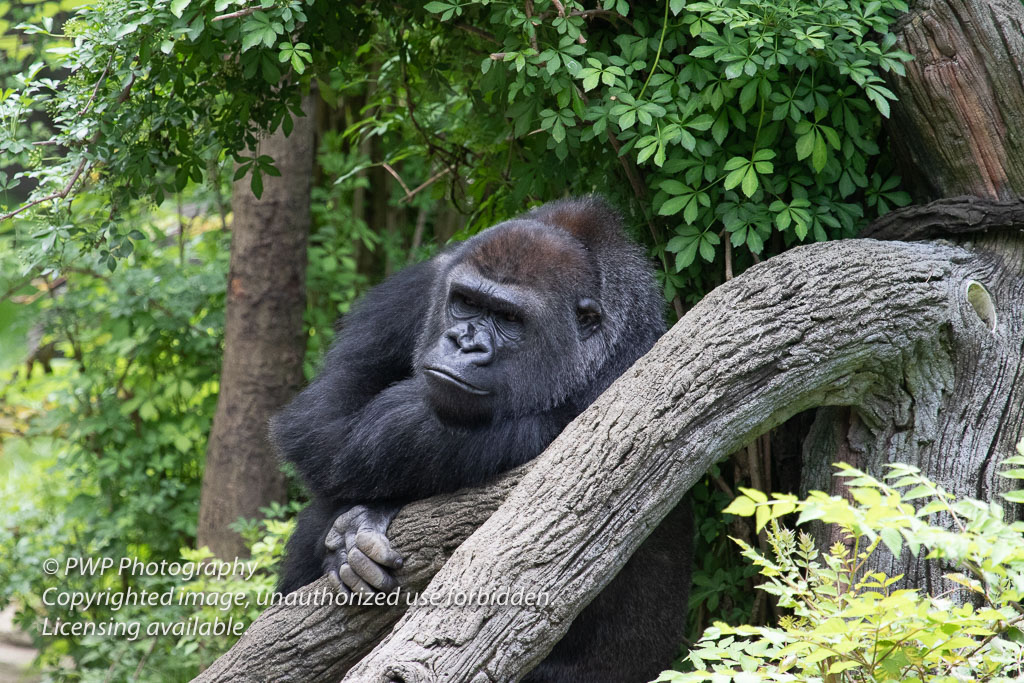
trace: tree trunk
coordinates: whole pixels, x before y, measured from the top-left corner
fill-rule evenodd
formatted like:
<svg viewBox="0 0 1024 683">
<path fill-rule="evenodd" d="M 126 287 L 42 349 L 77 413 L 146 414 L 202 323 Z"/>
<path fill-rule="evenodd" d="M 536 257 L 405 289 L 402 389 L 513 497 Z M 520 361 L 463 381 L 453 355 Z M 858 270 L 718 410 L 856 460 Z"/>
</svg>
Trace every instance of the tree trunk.
<svg viewBox="0 0 1024 683">
<path fill-rule="evenodd" d="M 843 485 L 831 477 L 831 463 L 841 459 L 879 476 L 888 461 L 914 464 L 953 494 L 988 500 L 1013 484 L 997 476 L 995 465 L 1012 450 L 1020 431 L 1024 401 L 1021 377 L 1024 354 L 1024 294 L 1020 274 L 1024 268 L 1024 249 L 1018 236 L 991 232 L 1000 226 L 1020 226 L 1024 220 L 1024 82 L 1024 5 L 1018 0 L 927 0 L 916 3 L 897 24 L 898 46 L 915 56 L 904 77 L 889 80 L 899 99 L 888 127 L 907 177 L 919 198 L 948 198 L 885 216 L 863 235 L 893 239 L 952 238 L 969 246 L 985 265 L 986 278 L 968 291 L 980 307 L 989 299 L 995 299 L 994 317 L 970 330 L 949 329 L 944 336 L 916 349 L 899 364 L 879 369 L 894 386 L 883 400 L 847 409 L 820 410 L 804 446 L 803 488 L 840 492 Z M 873 558 L 873 570 L 905 575 L 904 584 L 968 599 L 967 590 L 944 579 L 933 563 L 906 554 L 897 560 L 883 550 Z"/>
<path fill-rule="evenodd" d="M 226 306 L 225 344 L 218 402 L 210 435 L 201 495 L 197 544 L 208 547 L 219 557 L 227 559 L 247 554 L 241 537 L 227 526 L 241 517 L 259 517 L 259 508 L 285 497 L 285 480 L 266 435 L 268 420 L 303 384 L 302 360 L 306 349 L 302 329 L 305 294 L 306 249 L 310 222 L 310 181 L 313 166 L 315 125 L 312 115 L 296 119 L 290 137 L 279 131 L 261 140 L 257 153 L 272 156 L 281 177 L 263 176 L 263 194 L 258 200 L 251 190 L 249 174 L 234 183 L 232 194 L 233 216 L 231 254 Z M 315 112 L 311 96 L 304 101 L 304 111 Z"/>
<path fill-rule="evenodd" d="M 456 552 L 425 590 L 443 595 L 507 589 L 551 596 L 547 605 L 420 605 L 408 612 L 388 638 L 349 672 L 348 681 L 516 680 L 540 660 L 567 629 L 573 618 L 609 581 L 648 534 L 710 465 L 798 412 L 817 406 L 864 406 L 896 401 L 902 387 L 889 380 L 889 368 L 911 368 L 921 349 L 940 347 L 950 335 L 986 347 L 989 333 L 985 320 L 967 300 L 968 284 L 977 280 L 991 287 L 992 262 L 955 246 L 854 240 L 801 247 L 764 262 L 712 292 L 659 341 L 657 345 L 569 427 L 533 465 L 502 506 Z M 374 608 L 291 608 L 265 614 L 221 661 L 200 680 L 332 680 L 379 636 L 396 613 Z M 424 510 L 451 502 L 439 496 L 404 511 L 391 527 L 398 550 L 419 568 L 438 563 L 422 556 L 437 541 L 408 532 Z M 493 487 L 462 496 L 484 496 L 479 508 L 464 502 L 465 525 L 487 515 L 496 495 Z M 442 527 L 446 548 L 456 543 L 458 534 Z M 946 441 L 947 458 L 959 444 Z"/>
<path fill-rule="evenodd" d="M 895 150 L 904 162 L 904 178 L 912 184 L 919 199 L 926 201 L 965 194 L 994 199 L 1014 199 L 1024 194 L 1024 5 L 1018 0 L 918 0 L 893 28 L 899 39 L 896 45 L 914 56 L 904 77 L 890 77 L 890 85 L 898 97 L 888 127 Z"/>
</svg>

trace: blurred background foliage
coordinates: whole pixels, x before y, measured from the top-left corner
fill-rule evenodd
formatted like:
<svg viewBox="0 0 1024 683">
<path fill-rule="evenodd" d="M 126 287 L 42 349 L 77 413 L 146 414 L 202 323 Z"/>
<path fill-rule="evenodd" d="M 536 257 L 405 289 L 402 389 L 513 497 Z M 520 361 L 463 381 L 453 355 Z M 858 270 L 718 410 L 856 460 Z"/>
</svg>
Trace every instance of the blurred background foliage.
<svg viewBox="0 0 1024 683">
<path fill-rule="evenodd" d="M 886 30 L 903 1 L 810 0 L 629 3 L 624 0 L 345 3 L 305 0 L 64 0 L 57 2 L 0 2 L 0 473 L 0 606 L 14 604 L 25 630 L 36 633 L 42 618 L 76 618 L 62 608 L 41 604 L 44 558 L 83 555 L 164 559 L 202 556 L 193 546 L 204 453 L 218 391 L 230 233 L 232 181 L 248 173 L 258 195 L 274 161 L 258 153 L 260 131 L 290 130 L 304 92 L 318 92 L 317 142 L 307 274 L 307 378 L 332 338 L 334 321 L 368 286 L 445 245 L 544 201 L 571 194 L 602 192 L 624 211 L 631 233 L 650 250 L 673 320 L 710 289 L 770 255 L 797 244 L 851 236 L 871 219 L 911 200 L 900 188 L 880 125 L 892 96 L 883 84 L 886 71 L 901 72 L 903 59 Z M 753 599 L 754 571 L 739 560 L 726 537 L 754 538 L 745 521 L 722 513 L 735 486 L 753 483 L 748 463 L 787 446 L 766 443 L 759 452 L 719 466 L 694 492 L 700 525 L 690 633 L 699 634 L 712 617 L 733 622 L 767 620 L 770 610 Z M 114 638 L 36 638 L 46 674 L 61 680 L 186 680 L 231 642 L 168 637 L 129 643 Z M 261 579 L 246 588 L 269 587 L 294 506 L 267 509 L 268 521 L 239 522 L 261 563 Z M 185 620 L 189 611 L 95 608 L 90 620 Z M 77 577 L 82 590 L 112 587 L 111 576 Z"/>
</svg>

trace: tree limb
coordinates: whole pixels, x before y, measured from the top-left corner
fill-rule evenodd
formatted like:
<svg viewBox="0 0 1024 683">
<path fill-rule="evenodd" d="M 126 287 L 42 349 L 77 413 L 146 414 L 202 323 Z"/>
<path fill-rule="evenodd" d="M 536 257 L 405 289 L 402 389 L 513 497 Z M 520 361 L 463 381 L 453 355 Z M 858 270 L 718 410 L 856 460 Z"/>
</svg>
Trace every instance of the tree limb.
<svg viewBox="0 0 1024 683">
<path fill-rule="evenodd" d="M 250 627 L 235 646 L 198 677 L 196 681 L 336 681 L 383 637 L 404 612 L 405 597 L 401 597 L 402 607 L 338 607 L 322 603 L 301 607 L 277 606 L 269 608 Z M 388 530 L 393 547 L 401 553 L 405 561 L 401 570 L 395 572 L 404 594 L 411 595 L 423 589 L 460 544 L 494 512 L 520 480 L 527 467 L 521 467 L 505 474 L 486 488 L 466 490 L 413 503 L 403 508 Z M 298 591 L 312 600 L 326 590 L 334 594 L 334 587 L 324 578 Z"/>
<path fill-rule="evenodd" d="M 861 237 L 885 240 L 897 240 L 912 241 L 947 236 L 955 236 L 997 230 L 1024 230 L 1024 198 L 1002 201 L 972 196 L 960 196 L 940 199 L 923 205 L 916 205 L 893 211 L 879 218 L 861 232 Z"/>
<path fill-rule="evenodd" d="M 436 592 L 494 591 L 500 588 L 543 592 L 555 597 L 549 606 L 420 606 L 407 613 L 387 639 L 350 671 L 345 681 L 417 683 L 442 680 L 515 681 L 542 659 L 583 607 L 612 579 L 616 571 L 710 465 L 798 412 L 820 405 L 854 405 L 878 383 L 877 366 L 900 356 L 922 340 L 935 337 L 963 309 L 956 305 L 968 277 L 981 277 L 968 252 L 954 247 L 852 240 L 797 248 L 752 268 L 704 297 L 659 343 L 557 438 L 500 508 L 456 552 L 427 588 Z"/>
</svg>

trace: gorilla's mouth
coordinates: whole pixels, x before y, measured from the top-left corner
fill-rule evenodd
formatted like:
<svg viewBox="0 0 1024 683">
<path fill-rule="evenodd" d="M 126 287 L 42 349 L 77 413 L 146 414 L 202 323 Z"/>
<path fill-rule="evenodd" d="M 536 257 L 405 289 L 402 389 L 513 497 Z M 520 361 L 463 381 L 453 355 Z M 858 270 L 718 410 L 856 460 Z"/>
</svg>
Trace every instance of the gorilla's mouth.
<svg viewBox="0 0 1024 683">
<path fill-rule="evenodd" d="M 447 370 L 439 367 L 424 367 L 424 372 L 432 377 L 445 383 L 468 393 L 480 396 L 484 396 L 490 394 L 490 392 L 475 386 L 469 383 Z"/>
</svg>

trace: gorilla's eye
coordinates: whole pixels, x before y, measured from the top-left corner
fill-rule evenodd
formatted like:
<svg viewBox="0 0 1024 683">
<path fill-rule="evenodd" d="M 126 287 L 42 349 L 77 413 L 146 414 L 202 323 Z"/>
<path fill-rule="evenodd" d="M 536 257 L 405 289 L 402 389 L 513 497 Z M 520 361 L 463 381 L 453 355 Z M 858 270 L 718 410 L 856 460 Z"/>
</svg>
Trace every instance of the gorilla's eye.
<svg viewBox="0 0 1024 683">
<path fill-rule="evenodd" d="M 453 312 L 456 316 L 469 317 L 481 314 L 482 309 L 481 305 L 471 298 L 463 294 L 453 293 L 451 301 L 451 307 Z"/>
<path fill-rule="evenodd" d="M 504 311 L 498 314 L 501 319 L 505 322 L 515 324 L 522 324 L 522 317 L 518 314 L 514 312 L 510 311 Z"/>
</svg>

